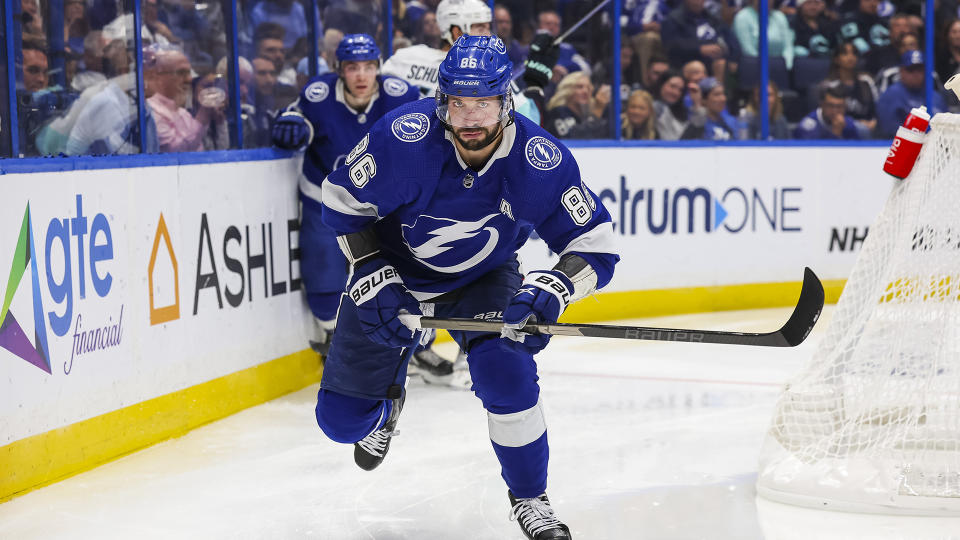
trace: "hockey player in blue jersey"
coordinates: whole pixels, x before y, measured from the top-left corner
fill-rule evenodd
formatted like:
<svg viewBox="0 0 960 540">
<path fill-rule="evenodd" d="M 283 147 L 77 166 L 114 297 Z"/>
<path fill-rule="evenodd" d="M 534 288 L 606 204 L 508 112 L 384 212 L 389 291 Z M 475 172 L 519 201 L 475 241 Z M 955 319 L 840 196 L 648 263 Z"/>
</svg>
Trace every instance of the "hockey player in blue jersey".
<svg viewBox="0 0 960 540">
<path fill-rule="evenodd" d="M 347 278 L 347 264 L 337 245 L 335 233 L 321 223 L 319 202 L 320 184 L 327 175 L 341 164 L 349 151 L 384 114 L 396 107 L 419 98 L 418 90 L 401 79 L 378 75 L 380 51 L 372 37 L 364 34 L 350 34 L 341 39 L 336 51 L 337 71 L 312 78 L 303 88 L 298 99 L 279 116 L 272 130 L 273 143 L 280 148 L 297 149 L 306 146 L 300 190 L 303 203 L 300 242 L 302 257 L 301 266 L 308 304 L 314 317 L 315 335 L 310 345 L 325 355 L 329 346 L 329 337 L 335 328 L 337 311 Z M 417 351 L 416 362 L 424 379 L 430 382 L 469 388 L 468 376 L 455 374 L 452 362 L 441 357 L 428 348 Z"/>
<path fill-rule="evenodd" d="M 398 108 L 379 120 L 322 185 L 323 222 L 334 230 L 353 272 L 326 364 L 315 410 L 319 427 L 332 441 L 354 444 L 354 461 L 365 470 L 375 469 L 385 458 L 405 400 L 406 350 L 414 346 L 420 333 L 403 313 L 504 320 L 502 334 L 452 331 L 452 336 L 467 353 L 474 392 L 487 411 L 490 438 L 507 486 L 513 516 L 530 540 L 571 539 L 569 529 L 557 518 L 546 495 L 548 444 L 534 356 L 548 344 L 548 335 L 530 335 L 518 331 L 526 321 L 555 322 L 568 304 L 609 283 L 619 257 L 613 253 L 613 233 L 609 213 L 582 181 L 573 155 L 562 144 L 530 120 L 513 113 L 510 86 L 511 64 L 503 42 L 497 37 L 463 36 L 456 42 L 439 68 L 439 85 L 435 100 L 422 100 Z M 516 252 L 535 230 L 561 258 L 555 268 L 519 274 Z"/>
</svg>

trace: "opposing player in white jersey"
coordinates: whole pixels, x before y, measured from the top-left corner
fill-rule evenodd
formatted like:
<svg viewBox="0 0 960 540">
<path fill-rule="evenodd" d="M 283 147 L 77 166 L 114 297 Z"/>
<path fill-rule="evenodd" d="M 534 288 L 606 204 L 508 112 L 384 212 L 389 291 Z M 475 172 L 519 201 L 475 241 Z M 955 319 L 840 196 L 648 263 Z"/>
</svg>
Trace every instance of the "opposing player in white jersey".
<svg viewBox="0 0 960 540">
<path fill-rule="evenodd" d="M 384 74 L 404 79 L 410 84 L 419 87 L 423 97 L 433 97 L 437 87 L 439 66 L 452 46 L 461 35 L 492 36 L 492 13 L 488 4 L 480 0 L 442 0 L 437 7 L 437 22 L 441 30 L 442 46 L 439 50 L 422 44 L 400 49 L 384 63 L 382 70 Z M 515 85 L 511 85 L 514 96 L 514 106 L 517 111 L 537 123 L 541 123 L 541 113 L 536 104 L 524 96 Z"/>
<path fill-rule="evenodd" d="M 489 436 L 508 491 L 513 516 L 529 540 L 570 540 L 570 529 L 556 517 L 546 493 L 549 447 L 535 359 L 551 336 L 520 331 L 529 320 L 552 325 L 568 305 L 610 282 L 617 263 L 610 214 L 584 182 L 572 153 L 541 127 L 513 110 L 510 86 L 512 62 L 498 37 L 463 36 L 456 42 L 441 65 L 437 97 L 401 106 L 379 120 L 348 156 L 344 165 L 328 175 L 322 186 L 323 222 L 338 234 L 338 242 L 353 270 L 317 397 L 316 419 L 323 432 L 335 442 L 354 444 L 354 461 L 364 470 L 375 470 L 386 456 L 404 403 L 407 364 L 419 336 L 403 313 L 504 321 L 502 332 L 450 331 L 460 347 L 467 351 L 474 391 L 487 413 Z M 516 252 L 535 231 L 561 259 L 554 267 L 520 274 Z M 471 531 L 451 531 L 450 537 L 471 537 Z"/>
</svg>

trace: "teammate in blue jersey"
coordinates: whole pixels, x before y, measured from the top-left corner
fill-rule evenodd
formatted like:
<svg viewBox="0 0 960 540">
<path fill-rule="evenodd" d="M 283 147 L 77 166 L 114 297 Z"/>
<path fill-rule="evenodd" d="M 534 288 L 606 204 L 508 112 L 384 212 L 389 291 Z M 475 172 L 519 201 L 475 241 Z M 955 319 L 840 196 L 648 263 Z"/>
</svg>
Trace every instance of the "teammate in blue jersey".
<svg viewBox="0 0 960 540">
<path fill-rule="evenodd" d="M 534 356 L 548 344 L 549 336 L 519 332 L 527 321 L 555 322 L 568 305 L 610 282 L 618 257 L 614 252 L 611 218 L 595 194 L 585 186 L 571 152 L 531 120 L 513 113 L 510 83 L 512 65 L 502 41 L 498 37 L 462 36 L 440 64 L 437 97 L 401 106 L 377 122 L 322 185 L 323 222 L 338 233 L 338 241 L 354 271 L 325 366 L 316 408 L 317 424 L 334 441 L 354 444 L 355 463 L 367 471 L 379 466 L 386 454 L 405 399 L 406 350 L 415 346 L 420 333 L 405 314 L 504 320 L 502 333 L 450 331 L 453 337 L 466 352 L 475 393 L 487 411 L 490 438 L 507 486 L 512 513 L 529 539 L 571 539 L 569 529 L 557 518 L 546 495 L 548 444 Z M 555 268 L 520 274 L 516 252 L 534 231 L 561 257 Z"/>
<path fill-rule="evenodd" d="M 300 189 L 303 204 L 300 237 L 303 277 L 308 304 L 314 317 L 315 335 L 310 345 L 320 353 L 326 354 L 335 325 L 338 308 L 347 278 L 348 265 L 338 247 L 335 233 L 321 222 L 318 199 L 322 180 L 341 164 L 349 150 L 362 138 L 373 123 L 398 106 L 420 98 L 418 90 L 401 79 L 377 75 L 380 64 L 380 51 L 372 37 L 364 34 L 345 35 L 336 49 L 337 72 L 320 75 L 308 81 L 297 100 L 280 115 L 272 130 L 273 143 L 282 148 L 297 149 L 306 146 Z M 419 375 L 429 382 L 467 389 L 471 385 L 467 372 L 455 372 L 453 362 L 441 357 L 428 347 L 417 351 L 415 361 Z"/>
</svg>

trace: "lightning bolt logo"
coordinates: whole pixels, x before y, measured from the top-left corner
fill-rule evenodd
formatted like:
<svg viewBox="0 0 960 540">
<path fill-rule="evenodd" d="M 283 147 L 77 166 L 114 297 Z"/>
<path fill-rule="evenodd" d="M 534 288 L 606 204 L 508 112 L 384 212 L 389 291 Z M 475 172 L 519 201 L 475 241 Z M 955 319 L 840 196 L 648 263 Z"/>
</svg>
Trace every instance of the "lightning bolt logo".
<svg viewBox="0 0 960 540">
<path fill-rule="evenodd" d="M 392 122 L 391 129 L 396 138 L 404 142 L 416 142 L 423 138 L 429 131 L 430 125 L 430 121 L 428 117 L 421 113 L 410 113 L 399 117 Z"/>
<path fill-rule="evenodd" d="M 500 214 L 491 214 L 477 221 L 463 222 L 453 220 L 446 218 L 435 218 L 431 216 L 420 216 L 451 224 L 436 228 L 426 233 L 431 238 L 417 246 L 413 246 L 406 238 L 406 232 L 415 228 L 416 224 L 409 227 L 404 225 L 404 241 L 413 255 L 424 265 L 436 271 L 446 273 L 456 273 L 472 268 L 488 257 L 496 248 L 499 238 L 499 233 L 495 227 L 485 227 L 486 223 Z M 461 263 L 449 266 L 442 266 L 429 263 L 426 259 L 431 259 L 454 249 L 454 243 L 472 238 L 484 232 L 488 234 L 487 242 L 478 252 Z"/>
</svg>

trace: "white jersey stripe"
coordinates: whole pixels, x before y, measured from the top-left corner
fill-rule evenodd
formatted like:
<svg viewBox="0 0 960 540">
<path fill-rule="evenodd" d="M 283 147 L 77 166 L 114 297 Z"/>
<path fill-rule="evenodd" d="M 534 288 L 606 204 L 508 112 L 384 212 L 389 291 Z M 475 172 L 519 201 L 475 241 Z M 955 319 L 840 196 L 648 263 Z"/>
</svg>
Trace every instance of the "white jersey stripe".
<svg viewBox="0 0 960 540">
<path fill-rule="evenodd" d="M 360 202 L 345 188 L 325 180 L 322 186 L 322 197 L 321 201 L 324 206 L 342 214 L 354 216 L 366 216 L 380 218 L 377 206 L 371 203 Z"/>
<path fill-rule="evenodd" d="M 575 238 L 566 246 L 560 254 L 562 256 L 570 252 L 598 253 L 615 254 L 616 250 L 614 243 L 614 235 L 611 222 L 604 222 L 599 224 L 594 228 Z"/>
<path fill-rule="evenodd" d="M 505 414 L 497 414 L 488 412 L 488 428 L 491 441 L 501 446 L 512 447 L 522 447 L 539 439 L 546 431 L 546 425 L 541 400 L 536 405 L 526 410 L 515 413 Z"/>
</svg>

